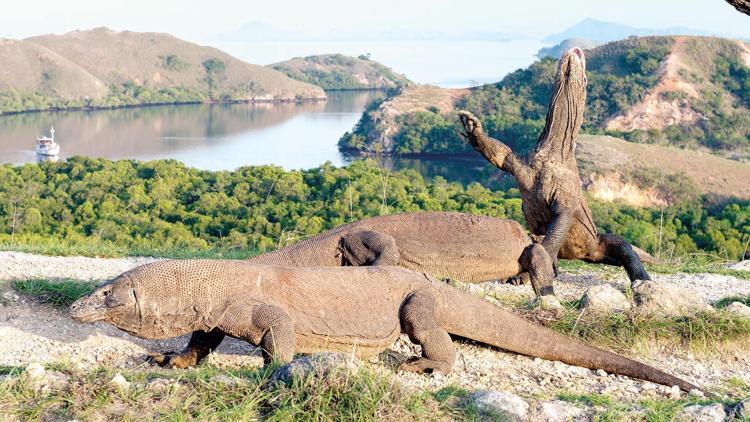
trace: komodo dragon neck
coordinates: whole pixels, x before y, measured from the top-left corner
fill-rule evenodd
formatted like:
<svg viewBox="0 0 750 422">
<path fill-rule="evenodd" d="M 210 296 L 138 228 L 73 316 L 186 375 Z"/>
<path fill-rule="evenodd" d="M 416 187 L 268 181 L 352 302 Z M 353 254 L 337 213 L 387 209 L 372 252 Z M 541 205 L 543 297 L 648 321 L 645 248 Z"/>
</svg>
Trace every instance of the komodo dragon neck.
<svg viewBox="0 0 750 422">
<path fill-rule="evenodd" d="M 540 136 L 537 144 L 531 155 L 533 161 L 542 162 L 546 164 L 560 164 L 575 167 L 575 152 L 577 139 L 583 120 L 586 97 L 585 59 L 580 49 L 573 49 L 574 54 L 570 54 L 559 63 L 547 114 L 545 127 Z"/>
</svg>

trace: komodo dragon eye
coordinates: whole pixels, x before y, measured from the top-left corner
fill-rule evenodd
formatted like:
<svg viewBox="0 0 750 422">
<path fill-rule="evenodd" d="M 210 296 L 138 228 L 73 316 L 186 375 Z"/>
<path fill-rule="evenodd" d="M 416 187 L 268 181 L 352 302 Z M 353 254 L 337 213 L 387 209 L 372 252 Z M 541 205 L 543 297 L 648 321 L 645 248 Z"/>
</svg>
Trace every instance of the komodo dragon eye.
<svg viewBox="0 0 750 422">
<path fill-rule="evenodd" d="M 131 302 L 133 297 L 132 289 L 127 285 L 116 285 L 110 290 L 104 291 L 105 299 L 104 304 L 109 308 L 113 308 L 123 306 Z"/>
</svg>

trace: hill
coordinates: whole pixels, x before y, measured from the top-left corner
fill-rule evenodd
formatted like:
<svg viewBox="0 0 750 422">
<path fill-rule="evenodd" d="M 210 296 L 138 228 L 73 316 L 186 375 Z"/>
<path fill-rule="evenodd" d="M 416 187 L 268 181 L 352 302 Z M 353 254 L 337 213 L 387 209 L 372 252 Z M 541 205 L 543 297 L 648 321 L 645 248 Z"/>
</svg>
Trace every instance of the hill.
<svg viewBox="0 0 750 422">
<path fill-rule="evenodd" d="M 598 43 L 604 43 L 624 39 L 631 36 L 674 35 L 697 35 L 704 36 L 717 35 L 705 31 L 684 27 L 673 27 L 660 29 L 648 28 L 639 28 L 612 22 L 603 21 L 591 18 L 586 18 L 569 28 L 559 33 L 549 35 L 543 39 L 544 42 L 551 43 L 558 43 L 571 38 L 583 38 L 591 40 Z"/>
<path fill-rule="evenodd" d="M 707 151 L 738 159 L 750 156 L 750 47 L 745 42 L 718 38 L 681 36 L 630 38 L 587 50 L 588 96 L 584 132 L 595 134 L 610 134 L 635 142 L 668 145 Z M 482 118 L 490 134 L 505 141 L 516 151 L 525 152 L 533 146 L 544 124 L 551 83 L 556 70 L 555 59 L 544 58 L 521 70 L 511 73 L 499 82 L 464 91 L 450 111 L 433 109 L 435 101 L 426 96 L 418 111 L 399 108 L 403 100 L 397 96 L 369 109 L 353 132 L 344 136 L 340 142 L 341 149 L 375 149 L 404 154 L 439 153 L 453 153 L 467 150 L 453 133 L 457 123 L 453 111 L 459 108 L 469 109 Z M 380 147 L 373 145 L 375 141 L 382 143 Z"/>
<path fill-rule="evenodd" d="M 309 56 L 302 58 L 298 57 L 282 62 L 268 65 L 272 68 L 285 74 L 291 78 L 319 86 L 326 90 L 389 89 L 412 84 L 404 75 L 396 73 L 389 68 L 376 61 L 372 60 L 367 56 L 352 57 L 339 54 Z"/>
<path fill-rule="evenodd" d="M 537 58 L 551 57 L 557 59 L 566 51 L 574 47 L 578 47 L 587 50 L 598 46 L 602 43 L 583 38 L 578 37 L 576 38 L 566 39 L 555 45 L 550 47 L 544 47 L 539 50 L 537 54 Z"/>
<path fill-rule="evenodd" d="M 268 67 L 249 64 L 214 48 L 201 46 L 181 40 L 168 34 L 112 31 L 104 27 L 91 30 L 70 32 L 63 35 L 48 35 L 32 37 L 24 40 L 0 40 L 0 57 L 4 70 L 0 75 L 0 113 L 68 107 L 100 107 L 160 103 L 195 102 L 210 100 L 271 101 L 288 101 L 325 98 L 324 92 L 318 87 L 294 80 Z"/>
</svg>

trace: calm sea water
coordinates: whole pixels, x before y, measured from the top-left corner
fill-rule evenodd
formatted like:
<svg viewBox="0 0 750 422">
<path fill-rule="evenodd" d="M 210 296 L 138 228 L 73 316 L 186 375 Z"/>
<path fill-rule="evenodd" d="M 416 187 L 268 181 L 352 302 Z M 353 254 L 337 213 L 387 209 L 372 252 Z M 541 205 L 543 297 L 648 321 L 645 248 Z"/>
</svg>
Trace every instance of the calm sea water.
<svg viewBox="0 0 750 422">
<path fill-rule="evenodd" d="M 385 94 L 379 92 L 331 92 L 327 102 L 295 104 L 233 104 L 160 106 L 107 110 L 28 113 L 0 117 L 0 163 L 24 164 L 36 162 L 35 139 L 54 125 L 56 140 L 61 146 L 60 160 L 74 155 L 114 159 L 130 159 L 149 160 L 170 158 L 179 160 L 192 167 L 209 170 L 231 170 L 241 166 L 272 164 L 288 169 L 302 169 L 315 167 L 327 161 L 340 166 L 356 158 L 344 156 L 337 148 L 337 141 L 344 132 L 353 128 L 367 104 Z M 396 158 L 382 164 L 395 169 L 415 168 L 428 178 L 440 175 L 452 181 L 470 182 L 473 176 L 465 171 L 466 162 L 453 160 Z M 474 160 L 474 167 L 481 167 L 483 162 Z"/>
</svg>

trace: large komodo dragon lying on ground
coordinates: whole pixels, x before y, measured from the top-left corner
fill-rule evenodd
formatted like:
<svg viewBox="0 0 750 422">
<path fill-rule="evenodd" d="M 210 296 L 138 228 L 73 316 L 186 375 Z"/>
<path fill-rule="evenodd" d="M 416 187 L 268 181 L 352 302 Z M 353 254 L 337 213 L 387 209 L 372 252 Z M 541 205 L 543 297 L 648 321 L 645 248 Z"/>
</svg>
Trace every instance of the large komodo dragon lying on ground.
<svg viewBox="0 0 750 422">
<path fill-rule="evenodd" d="M 450 279 L 473 283 L 508 278 L 526 270 L 537 295 L 553 295 L 553 271 L 547 253 L 540 244 L 534 244 L 521 225 L 512 220 L 450 212 L 425 212 L 400 214 L 368 218 L 335 228 L 290 246 L 248 259 L 250 263 L 295 267 L 338 266 L 398 266 L 426 273 L 440 279 Z M 151 360 L 163 366 L 189 366 L 195 364 L 201 345 L 211 341 L 212 334 L 202 331 L 195 331 L 184 351 L 157 356 Z"/>
<path fill-rule="evenodd" d="M 619 355 L 583 344 L 530 322 L 486 301 L 415 271 L 394 267 L 328 267 L 298 268 L 257 265 L 244 261 L 207 260 L 153 262 L 126 272 L 71 305 L 73 319 L 84 322 L 106 321 L 136 336 L 149 339 L 170 338 L 198 330 L 211 333 L 211 339 L 202 345 L 199 358 L 216 348 L 226 334 L 262 348 L 266 364 L 274 359 L 284 362 L 291 361 L 295 352 L 308 353 L 327 350 L 354 351 L 363 356 L 375 354 L 390 346 L 402 332 L 422 348 L 422 357 L 410 359 L 401 365 L 401 369 L 418 372 L 450 372 L 455 360 L 455 352 L 449 333 L 517 353 L 628 376 L 671 386 L 675 385 L 687 391 L 698 387 L 657 369 Z"/>
<path fill-rule="evenodd" d="M 468 111 L 460 111 L 459 116 L 464 128 L 463 137 L 492 164 L 515 177 L 522 197 L 522 208 L 527 225 L 534 235 L 543 236 L 542 244 L 552 258 L 575 259 L 624 267 L 631 281 L 650 279 L 633 247 L 620 237 L 612 234 L 598 234 L 587 202 L 583 195 L 575 154 L 577 139 L 583 120 L 586 96 L 585 58 L 582 50 L 573 47 L 560 58 L 544 128 L 535 149 L 526 157 L 518 157 L 504 144 L 488 136 L 483 130 L 480 121 Z"/>
</svg>

